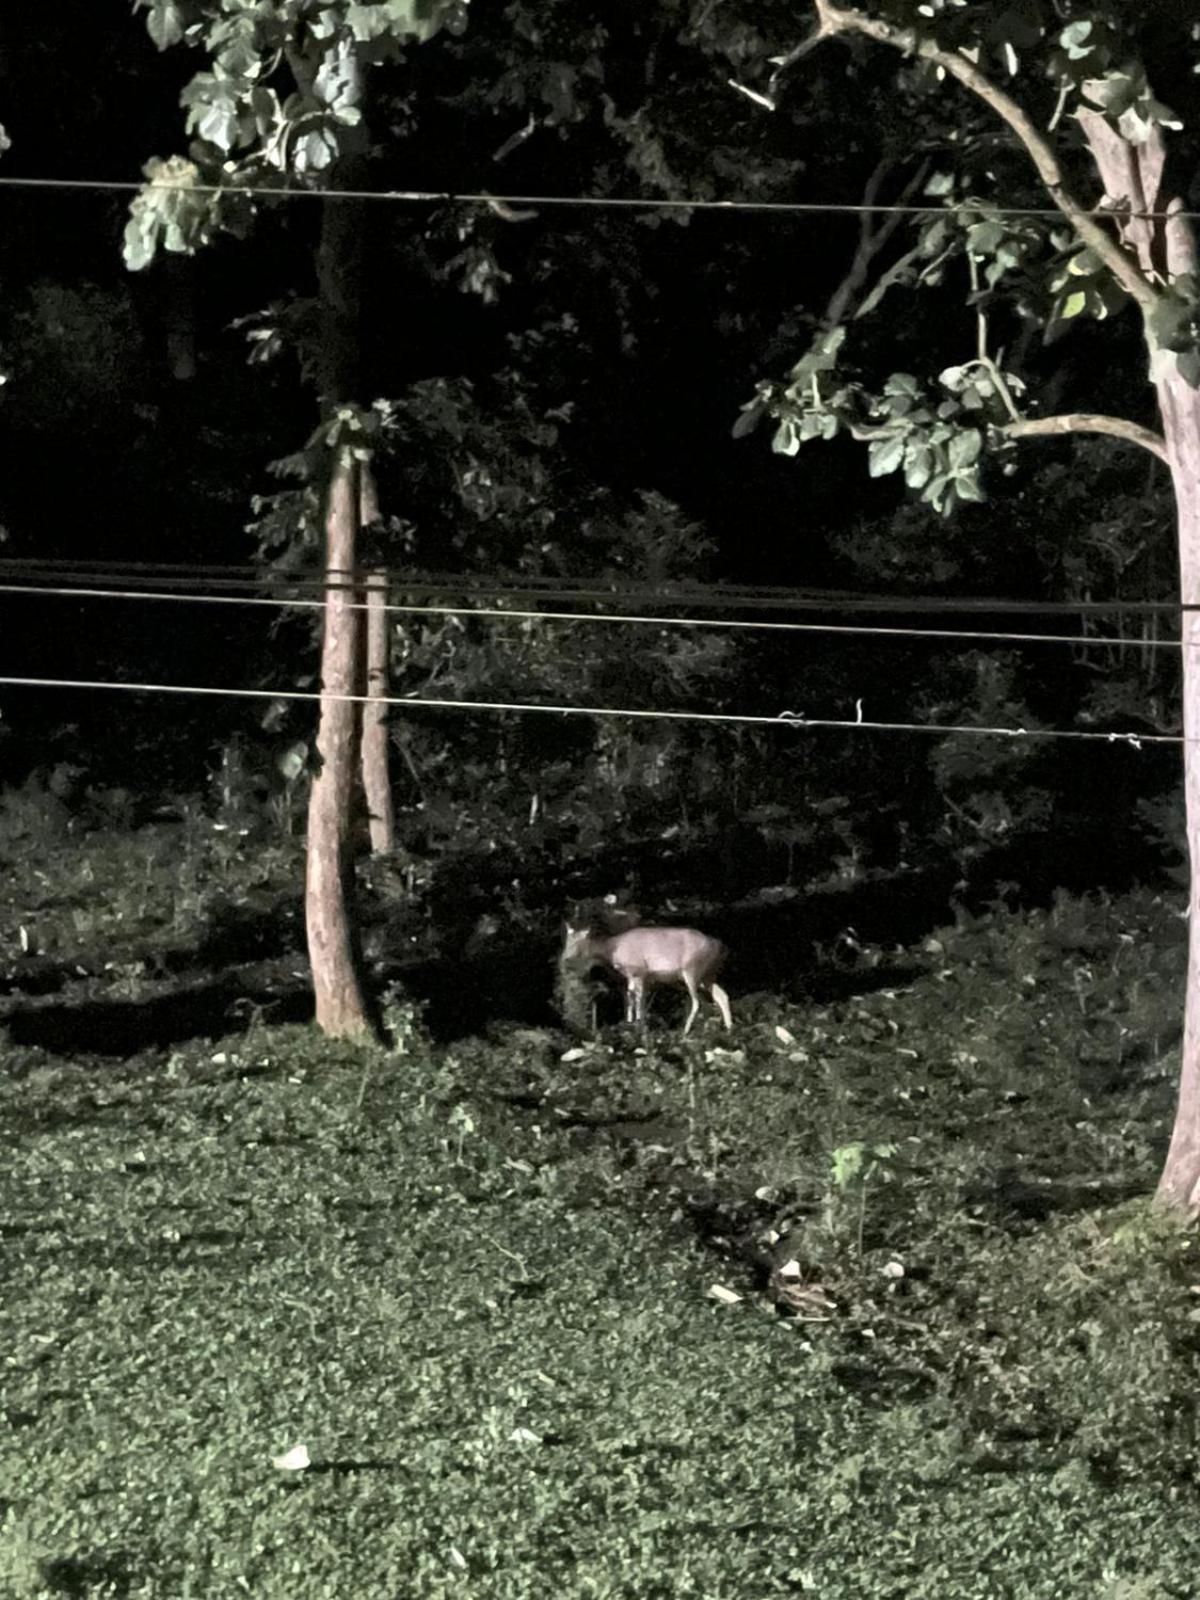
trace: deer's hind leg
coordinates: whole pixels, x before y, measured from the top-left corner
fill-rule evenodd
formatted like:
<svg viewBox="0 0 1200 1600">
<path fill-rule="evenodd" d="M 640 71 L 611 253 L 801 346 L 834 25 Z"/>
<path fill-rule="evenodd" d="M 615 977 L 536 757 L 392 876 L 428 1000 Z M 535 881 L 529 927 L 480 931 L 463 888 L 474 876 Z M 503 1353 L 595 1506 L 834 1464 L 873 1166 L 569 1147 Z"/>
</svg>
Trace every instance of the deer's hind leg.
<svg viewBox="0 0 1200 1600">
<path fill-rule="evenodd" d="M 683 1030 L 683 1036 L 687 1037 L 699 1011 L 699 990 L 694 976 L 688 972 L 684 972 L 682 976 L 687 988 L 690 1000 L 690 1009 Z"/>
<path fill-rule="evenodd" d="M 711 997 L 719 1010 L 726 1030 L 732 1030 L 732 1019 L 730 1003 L 727 993 L 720 985 L 713 981 L 709 986 Z"/>
</svg>

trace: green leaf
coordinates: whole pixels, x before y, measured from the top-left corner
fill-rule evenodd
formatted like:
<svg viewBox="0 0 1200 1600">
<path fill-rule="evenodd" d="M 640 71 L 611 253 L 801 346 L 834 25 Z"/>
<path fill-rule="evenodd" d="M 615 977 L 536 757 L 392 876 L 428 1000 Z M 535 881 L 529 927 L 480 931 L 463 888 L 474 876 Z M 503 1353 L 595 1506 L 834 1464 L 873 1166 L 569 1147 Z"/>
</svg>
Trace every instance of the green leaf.
<svg viewBox="0 0 1200 1600">
<path fill-rule="evenodd" d="M 1125 72 L 1109 72 L 1102 78 L 1088 83 L 1086 87 L 1086 98 L 1112 118 L 1117 118 L 1136 103 L 1138 96 L 1138 84 L 1136 78 Z"/>
<path fill-rule="evenodd" d="M 931 259 L 940 254 L 948 242 L 950 235 L 950 225 L 947 217 L 939 216 L 926 225 L 920 237 L 919 248 L 921 256 Z"/>
<path fill-rule="evenodd" d="M 979 257 L 989 256 L 994 253 L 1005 237 L 1005 230 L 1003 224 L 994 220 L 987 220 L 974 225 L 967 230 L 967 245 L 972 255 Z"/>
<path fill-rule="evenodd" d="M 1077 316 L 1087 308 L 1088 296 L 1084 290 L 1076 290 L 1065 298 L 1058 312 L 1059 317 L 1064 320 L 1068 320 Z"/>
<path fill-rule="evenodd" d="M 407 0 L 384 0 L 384 7 L 389 17 L 390 31 L 399 38 L 414 38 L 422 42 L 429 39 L 444 25 L 451 27 L 454 23 L 457 6 L 447 4 L 443 0 Z"/>
<path fill-rule="evenodd" d="M 180 42 L 184 35 L 184 20 L 179 0 L 149 0 L 147 23 L 147 29 L 152 40 L 160 51 Z"/>
<path fill-rule="evenodd" d="M 265 140 L 273 134 L 281 119 L 281 112 L 278 99 L 273 90 L 257 85 L 251 92 L 249 99 L 249 109 L 257 137 Z"/>
<path fill-rule="evenodd" d="M 1089 248 L 1085 247 L 1070 258 L 1066 265 L 1066 269 L 1069 274 L 1076 276 L 1092 276 L 1101 268 L 1100 258 Z"/>
<path fill-rule="evenodd" d="M 976 463 L 981 453 L 983 441 L 982 433 L 977 429 L 967 429 L 955 435 L 950 442 L 948 452 L 949 465 L 958 472 Z"/>
<path fill-rule="evenodd" d="M 297 172 L 321 171 L 330 167 L 337 154 L 337 142 L 330 128 L 318 128 L 301 135 L 296 141 L 293 148 L 294 164 Z"/>
<path fill-rule="evenodd" d="M 181 94 L 181 102 L 188 110 L 186 125 L 189 132 L 213 144 L 225 154 L 232 150 L 239 133 L 239 110 L 237 90 L 231 82 L 209 73 L 197 73 Z"/>
<path fill-rule="evenodd" d="M 352 3 L 346 7 L 345 18 L 346 24 L 357 42 L 370 42 L 391 31 L 391 20 L 383 5 L 366 3 Z"/>
<path fill-rule="evenodd" d="M 230 41 L 229 45 L 221 50 L 215 57 L 221 68 L 230 78 L 248 80 L 255 79 L 261 69 L 262 61 L 252 34 L 243 33 Z"/>
<path fill-rule="evenodd" d="M 921 393 L 919 381 L 912 375 L 904 372 L 898 372 L 890 375 L 885 382 L 883 391 L 885 395 L 901 395 L 919 399 Z"/>
<path fill-rule="evenodd" d="M 792 417 L 783 417 L 780 421 L 772 440 L 772 452 L 788 456 L 795 456 L 798 452 L 801 443 Z"/>
<path fill-rule="evenodd" d="M 835 1187 L 842 1188 L 861 1174 L 865 1161 L 865 1147 L 860 1141 L 836 1148 L 831 1155 L 831 1177 Z"/>
<path fill-rule="evenodd" d="M 757 426 L 765 411 L 765 404 L 763 400 L 757 398 L 741 408 L 740 412 L 732 427 L 731 434 L 734 439 L 745 437 L 751 433 Z"/>
<path fill-rule="evenodd" d="M 1168 129 L 1177 131 L 1183 128 L 1183 122 L 1174 111 L 1163 103 L 1150 96 L 1145 103 L 1145 110 L 1150 121 Z"/>
<path fill-rule="evenodd" d="M 907 449 L 905 456 L 905 482 L 910 489 L 923 489 L 931 477 L 934 463 L 933 452 L 924 442 L 912 442 Z"/>
<path fill-rule="evenodd" d="M 945 473 L 937 473 L 930 479 L 922 494 L 922 499 L 941 511 L 943 498 L 949 482 L 949 475 Z"/>
<path fill-rule="evenodd" d="M 126 267 L 132 271 L 141 271 L 152 262 L 156 253 L 157 229 L 152 217 L 143 211 L 130 216 L 126 223 L 123 236 L 122 253 Z"/>
<path fill-rule="evenodd" d="M 926 182 L 924 190 L 925 194 L 930 197 L 942 197 L 949 196 L 953 191 L 955 180 L 953 172 L 939 172 L 932 175 Z"/>
<path fill-rule="evenodd" d="M 869 463 L 869 475 L 874 478 L 885 476 L 895 471 L 901 464 L 904 456 L 905 442 L 903 435 L 896 434 L 876 439 L 871 442 L 868 453 Z"/>
</svg>

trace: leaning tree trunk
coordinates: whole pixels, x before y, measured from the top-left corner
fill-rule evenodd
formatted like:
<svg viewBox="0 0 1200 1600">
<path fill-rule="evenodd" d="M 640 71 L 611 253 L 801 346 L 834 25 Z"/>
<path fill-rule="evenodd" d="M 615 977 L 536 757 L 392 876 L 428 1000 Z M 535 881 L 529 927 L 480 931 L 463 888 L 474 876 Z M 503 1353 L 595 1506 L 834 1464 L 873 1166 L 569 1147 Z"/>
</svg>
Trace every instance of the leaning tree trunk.
<svg viewBox="0 0 1200 1600">
<path fill-rule="evenodd" d="M 365 579 L 366 609 L 366 702 L 363 709 L 361 758 L 363 788 L 367 806 L 371 849 L 374 854 L 389 854 L 394 848 L 394 815 L 389 766 L 388 698 L 389 684 L 389 647 L 386 605 L 387 591 L 387 569 L 369 569 Z M 369 462 L 360 467 L 360 521 L 363 527 L 379 518 L 376 482 Z"/>
<path fill-rule="evenodd" d="M 341 459 L 334 465 L 329 492 L 326 535 L 326 589 L 321 665 L 321 697 L 317 749 L 320 763 L 309 800 L 306 881 L 306 918 L 309 954 L 318 1026 L 332 1038 L 369 1038 L 372 1032 L 360 978 L 353 917 L 353 868 L 350 821 L 355 769 L 358 714 L 357 694 L 358 634 L 354 592 L 344 575 L 353 569 L 358 518 L 356 468 Z"/>
<path fill-rule="evenodd" d="M 1185 380 L 1174 361 L 1154 352 L 1153 339 L 1147 339 L 1157 371 L 1156 389 L 1176 507 L 1180 614 L 1185 814 L 1190 873 L 1188 955 L 1179 1089 L 1172 1137 L 1157 1196 L 1172 1208 L 1194 1216 L 1200 1212 L 1200 743 L 1200 613 L 1185 608 L 1200 604 L 1200 392 Z M 1085 108 L 1077 116 L 1102 180 L 1106 196 L 1123 216 L 1118 225 L 1122 240 L 1150 282 L 1168 284 L 1195 273 L 1200 265 L 1196 236 L 1180 201 L 1163 195 L 1166 151 L 1159 128 L 1137 146 L 1129 143 L 1097 113 Z"/>
<path fill-rule="evenodd" d="M 1186 828 L 1190 867 L 1188 958 L 1182 1055 L 1175 1123 L 1158 1194 L 1169 1206 L 1193 1215 L 1200 1213 L 1200 742 L 1200 610 L 1182 610 L 1180 627 L 1182 670 Z M 1177 508 L 1181 603 L 1186 608 L 1200 606 L 1200 394 L 1175 373 L 1170 373 L 1158 383 L 1165 437 L 1169 448 Z"/>
</svg>

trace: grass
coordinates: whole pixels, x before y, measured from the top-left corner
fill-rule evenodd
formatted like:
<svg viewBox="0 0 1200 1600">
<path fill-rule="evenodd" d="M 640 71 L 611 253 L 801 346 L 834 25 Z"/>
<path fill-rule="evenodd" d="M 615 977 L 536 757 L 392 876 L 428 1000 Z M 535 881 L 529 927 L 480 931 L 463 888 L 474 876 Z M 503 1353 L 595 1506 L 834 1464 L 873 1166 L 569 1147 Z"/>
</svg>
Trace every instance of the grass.
<svg viewBox="0 0 1200 1600">
<path fill-rule="evenodd" d="M 304 1028 L 262 1026 L 120 1058 L 10 1043 L 0 1051 L 4 1394 L 0 1452 L 0 1594 L 13 1600 L 259 1596 L 266 1600 L 470 1596 L 729 1597 L 1183 1600 L 1196 1594 L 1200 1248 L 1145 1206 L 1163 1150 L 1173 1091 L 1183 927 L 1169 906 L 1144 895 L 964 921 L 865 977 L 873 987 L 830 1006 L 735 996 L 736 1030 L 576 1040 L 549 1030 L 512 1027 L 437 1048 L 409 1013 L 399 1053 L 336 1048 Z M 64 847 L 43 903 L 28 892 L 0 931 L 10 950 L 19 919 L 36 912 L 43 941 L 102 981 L 96 930 L 72 931 L 70 896 L 81 848 L 112 885 L 124 960 L 152 959 L 155 894 L 125 893 L 98 840 Z M 301 1473 L 271 1463 L 301 1443 L 313 1464 Z M 181 852 L 162 848 L 153 872 L 181 874 Z M 163 907 L 157 936 L 178 938 L 177 909 Z"/>
</svg>

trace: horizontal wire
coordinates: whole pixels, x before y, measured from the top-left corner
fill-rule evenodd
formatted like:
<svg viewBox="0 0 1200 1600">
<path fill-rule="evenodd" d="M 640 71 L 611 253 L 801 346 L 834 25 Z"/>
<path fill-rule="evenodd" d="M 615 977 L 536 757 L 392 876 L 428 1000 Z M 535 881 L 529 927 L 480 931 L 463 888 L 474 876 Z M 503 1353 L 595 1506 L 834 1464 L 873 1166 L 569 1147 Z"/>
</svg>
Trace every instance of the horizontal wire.
<svg viewBox="0 0 1200 1600">
<path fill-rule="evenodd" d="M 179 183 L 73 178 L 4 176 L 0 177 L 0 189 L 130 192 L 179 190 L 191 194 L 234 195 L 291 199 L 327 199 L 416 204 L 464 204 L 606 209 L 673 210 L 791 215 L 946 215 L 946 204 L 721 200 L 651 197 L 515 194 L 486 192 L 390 189 L 380 190 Z M 1200 217 L 1197 211 L 1124 210 L 1096 207 L 1080 214 L 1096 218 L 1163 220 Z M 1063 213 L 1056 207 L 995 206 L 981 200 L 962 202 L 996 216 L 1063 219 Z"/>
<path fill-rule="evenodd" d="M 1093 731 L 875 721 L 859 715 L 852 719 L 810 718 L 803 713 L 786 710 L 770 715 L 669 710 L 622 707 L 590 707 L 565 704 L 487 701 L 410 696 L 400 697 L 313 691 L 257 689 L 79 679 L 50 679 L 0 674 L 0 686 L 168 694 L 279 701 L 326 702 L 368 705 L 514 713 L 531 713 L 738 725 L 783 726 L 799 729 L 820 729 L 1002 737 L 1045 741 L 1058 740 L 1128 745 L 1138 751 L 1145 745 L 1180 745 L 1200 742 L 1200 736 L 1137 733 L 1129 731 Z"/>
<path fill-rule="evenodd" d="M 640 615 L 627 613 L 591 613 L 406 603 L 387 601 L 354 600 L 346 603 L 344 609 L 356 611 L 381 610 L 388 613 L 603 624 L 610 623 L 698 629 L 709 628 L 857 636 L 880 636 L 910 639 L 973 640 L 993 642 L 1066 644 L 1085 648 L 1182 649 L 1183 641 L 975 630 L 926 629 L 889 626 Z M 53 586 L 0 583 L 0 594 L 29 594 L 43 597 L 130 600 L 322 610 L 327 602 L 318 599 L 111 589 L 77 586 Z M 1187 642 L 1191 649 L 1200 644 L 1198 640 Z"/>
<path fill-rule="evenodd" d="M 681 604 L 748 609 L 781 609 L 827 611 L 877 611 L 962 614 L 974 612 L 1032 615 L 1143 614 L 1179 615 L 1200 609 L 1200 602 L 1122 600 L 1062 602 L 965 597 L 856 595 L 839 591 L 686 582 L 654 585 L 618 583 L 597 587 L 598 579 L 575 582 L 536 578 L 480 580 L 469 575 L 439 574 L 410 577 L 399 569 L 379 565 L 328 569 L 332 573 L 349 573 L 346 582 L 331 582 L 317 572 L 310 577 L 271 575 L 244 563 L 221 566 L 0 557 L 0 575 L 34 579 L 42 574 L 59 580 L 79 574 L 88 582 L 109 577 L 129 583 L 140 582 L 142 572 L 180 590 L 210 574 L 209 587 L 237 590 L 283 588 L 324 592 L 360 588 L 369 576 L 382 572 L 403 592 L 421 594 L 453 593 L 492 599 L 511 597 L 612 603 L 624 601 L 666 605 Z M 220 577 L 223 572 L 241 576 Z"/>
</svg>

